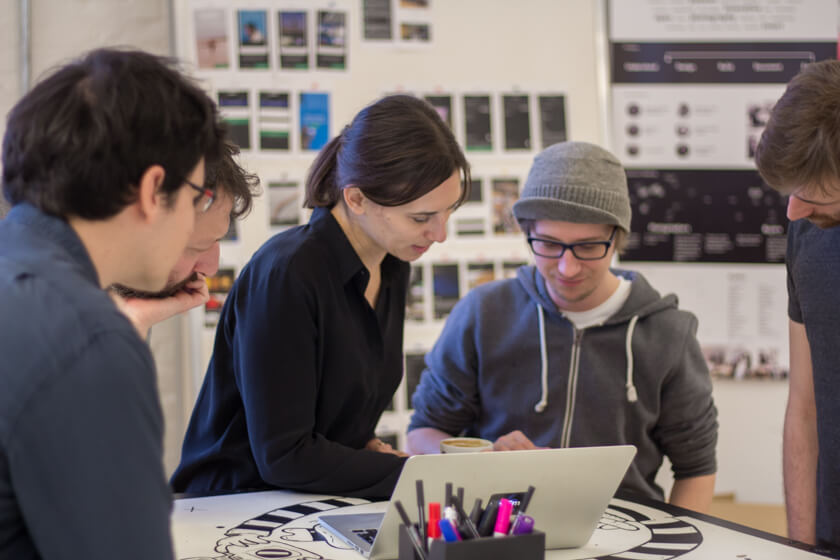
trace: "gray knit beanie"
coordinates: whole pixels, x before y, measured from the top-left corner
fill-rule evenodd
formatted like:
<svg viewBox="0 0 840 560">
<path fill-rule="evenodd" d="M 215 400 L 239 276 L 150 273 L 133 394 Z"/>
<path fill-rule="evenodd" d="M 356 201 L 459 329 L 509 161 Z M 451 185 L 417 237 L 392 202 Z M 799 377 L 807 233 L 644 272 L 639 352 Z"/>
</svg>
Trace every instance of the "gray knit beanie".
<svg viewBox="0 0 840 560">
<path fill-rule="evenodd" d="M 564 221 L 568 222 L 617 225 L 629 234 L 631 219 L 631 210 L 626 175 L 620 162 L 609 152 L 593 144 L 582 142 L 562 142 L 550 146 L 536 156 L 519 199 L 512 208 L 516 219 Z"/>
</svg>

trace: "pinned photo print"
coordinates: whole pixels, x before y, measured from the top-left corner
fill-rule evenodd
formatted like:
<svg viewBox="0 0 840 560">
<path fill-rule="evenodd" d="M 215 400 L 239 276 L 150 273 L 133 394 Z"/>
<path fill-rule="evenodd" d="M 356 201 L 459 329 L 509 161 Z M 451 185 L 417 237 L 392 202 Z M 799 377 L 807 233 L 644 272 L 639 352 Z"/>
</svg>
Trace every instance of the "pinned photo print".
<svg viewBox="0 0 840 560">
<path fill-rule="evenodd" d="M 279 59 L 281 69 L 290 69 L 305 70 L 309 68 L 309 46 L 307 28 L 307 11 L 280 11 L 278 15 L 279 31 Z"/>
<path fill-rule="evenodd" d="M 271 227 L 285 227 L 299 225 L 300 221 L 300 211 L 302 203 L 300 189 L 297 182 L 270 182 L 268 190 L 269 214 L 269 222 Z"/>
<path fill-rule="evenodd" d="M 227 20 L 225 10 L 221 9 L 203 9 L 195 11 L 194 16 L 196 43 L 196 51 L 199 69 L 221 69 L 228 68 L 230 63 L 228 53 L 229 43 L 227 29 Z"/>
<path fill-rule="evenodd" d="M 512 208 L 519 197 L 519 180 L 514 178 L 509 179 L 503 178 L 492 180 L 493 196 L 493 200 L 494 232 L 498 234 L 509 234 L 516 233 L 520 231 L 518 224 L 513 214 Z"/>
<path fill-rule="evenodd" d="M 346 70 L 346 46 L 347 40 L 346 13 L 338 11 L 318 11 L 318 17 L 317 24 L 318 28 L 317 63 L 317 68 Z"/>
<path fill-rule="evenodd" d="M 239 65 L 241 69 L 255 68 L 267 70 L 269 58 L 267 42 L 267 19 L 266 12 L 261 10 L 239 10 L 238 15 L 239 53 Z"/>
<path fill-rule="evenodd" d="M 433 297 L 434 319 L 444 319 L 449 315 L 452 309 L 459 299 L 459 274 L 457 264 L 438 264 L 432 266 L 433 274 Z"/>
</svg>

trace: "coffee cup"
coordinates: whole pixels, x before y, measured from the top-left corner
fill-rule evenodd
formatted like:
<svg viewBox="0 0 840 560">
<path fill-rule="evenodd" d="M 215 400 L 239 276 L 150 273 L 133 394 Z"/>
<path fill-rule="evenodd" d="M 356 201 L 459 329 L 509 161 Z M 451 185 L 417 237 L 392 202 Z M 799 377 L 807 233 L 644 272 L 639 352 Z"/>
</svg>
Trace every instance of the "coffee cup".
<svg viewBox="0 0 840 560">
<path fill-rule="evenodd" d="M 440 442 L 440 449 L 441 453 L 468 453 L 486 451 L 491 451 L 493 448 L 493 442 L 485 439 L 472 437 L 454 437 L 445 439 Z"/>
</svg>

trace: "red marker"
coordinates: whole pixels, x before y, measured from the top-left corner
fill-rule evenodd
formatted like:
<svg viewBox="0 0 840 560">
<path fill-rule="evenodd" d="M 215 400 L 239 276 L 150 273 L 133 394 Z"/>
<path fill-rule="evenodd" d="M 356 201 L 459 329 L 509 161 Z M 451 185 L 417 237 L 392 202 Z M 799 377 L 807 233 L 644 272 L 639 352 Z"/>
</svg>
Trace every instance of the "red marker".
<svg viewBox="0 0 840 560">
<path fill-rule="evenodd" d="M 430 546 L 433 540 L 441 538 L 440 528 L 438 524 L 441 518 L 441 504 L 436 502 L 431 502 L 429 505 L 429 512 L 427 528 L 427 532 L 428 546 Z"/>
</svg>

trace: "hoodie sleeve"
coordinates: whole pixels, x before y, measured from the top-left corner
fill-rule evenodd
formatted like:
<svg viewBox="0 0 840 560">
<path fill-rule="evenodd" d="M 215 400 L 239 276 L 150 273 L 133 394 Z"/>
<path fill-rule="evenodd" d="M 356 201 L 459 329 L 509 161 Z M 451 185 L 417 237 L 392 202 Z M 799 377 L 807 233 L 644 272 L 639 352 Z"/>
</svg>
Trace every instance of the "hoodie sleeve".
<svg viewBox="0 0 840 560">
<path fill-rule="evenodd" d="M 718 428 L 716 408 L 713 401 L 711 378 L 696 335 L 698 322 L 695 315 L 682 311 L 689 319 L 682 330 L 682 351 L 676 353 L 677 358 L 662 387 L 660 417 L 652 435 L 671 462 L 675 480 L 716 473 L 716 448 Z"/>
<path fill-rule="evenodd" d="M 425 368 L 412 400 L 414 411 L 407 431 L 425 427 L 435 428 L 456 436 L 472 425 L 479 415 L 481 410 L 478 383 L 478 361 L 476 345 L 476 298 L 472 292 L 457 303 L 447 320 L 443 329 L 433 348 L 425 357 Z"/>
</svg>

